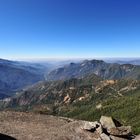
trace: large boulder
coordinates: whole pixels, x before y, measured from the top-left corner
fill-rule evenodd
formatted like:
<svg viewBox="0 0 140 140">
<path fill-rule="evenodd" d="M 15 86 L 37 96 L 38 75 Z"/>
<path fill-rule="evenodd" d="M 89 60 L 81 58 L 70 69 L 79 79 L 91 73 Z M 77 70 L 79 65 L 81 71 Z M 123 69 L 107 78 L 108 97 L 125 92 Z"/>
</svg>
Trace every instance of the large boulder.
<svg viewBox="0 0 140 140">
<path fill-rule="evenodd" d="M 128 136 L 132 135 L 132 133 L 131 126 L 122 126 L 120 127 L 116 127 L 108 129 L 108 133 L 115 136 Z"/>
<path fill-rule="evenodd" d="M 87 130 L 93 132 L 98 130 L 100 134 L 101 132 L 102 134 L 103 129 L 102 131 L 102 127 L 100 123 L 96 121 L 94 122 L 83 121 L 83 126 L 81 128 L 85 130 Z"/>
<path fill-rule="evenodd" d="M 103 128 L 107 129 L 114 128 L 116 127 L 115 123 L 112 118 L 113 117 L 101 116 L 100 121 L 100 122 L 103 127 Z"/>
</svg>

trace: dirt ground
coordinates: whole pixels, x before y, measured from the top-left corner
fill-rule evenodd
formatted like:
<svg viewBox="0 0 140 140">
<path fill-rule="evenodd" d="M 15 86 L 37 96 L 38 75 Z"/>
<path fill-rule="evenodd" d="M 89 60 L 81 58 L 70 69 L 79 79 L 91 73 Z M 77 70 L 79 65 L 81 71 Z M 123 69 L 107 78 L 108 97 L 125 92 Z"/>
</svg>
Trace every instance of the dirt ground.
<svg viewBox="0 0 140 140">
<path fill-rule="evenodd" d="M 36 114 L 31 113 L 13 112 L 8 111 L 6 112 L 0 112 L 0 132 L 1 134 L 5 134 L 13 137 L 17 140 L 92 140 L 90 139 L 94 140 L 93 136 L 91 136 L 91 134 L 83 131 L 80 127 L 80 121 L 72 120 L 65 118 L 52 116 Z M 1 136 L 0 138 L 1 140 Z"/>
</svg>

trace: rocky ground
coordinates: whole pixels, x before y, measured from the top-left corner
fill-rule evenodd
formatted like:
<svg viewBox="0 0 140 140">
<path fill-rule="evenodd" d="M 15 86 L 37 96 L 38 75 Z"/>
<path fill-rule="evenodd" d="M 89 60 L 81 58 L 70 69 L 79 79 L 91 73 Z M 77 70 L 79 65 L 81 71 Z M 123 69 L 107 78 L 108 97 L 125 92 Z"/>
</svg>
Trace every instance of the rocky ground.
<svg viewBox="0 0 140 140">
<path fill-rule="evenodd" d="M 100 122 L 91 122 L 76 120 L 60 117 L 59 117 L 44 115 L 30 113 L 14 112 L 6 111 L 4 112 L 0 112 L 0 132 L 1 134 L 5 134 L 14 138 L 17 140 L 119 140 L 134 139 L 134 137 L 131 133 L 131 127 L 118 126 L 121 124 L 115 122 L 112 118 L 103 116 L 100 120 Z M 4 137 L 4 135 L 0 135 L 0 139 L 5 140 L 12 140 L 12 138 Z M 140 140 L 137 136 L 136 140 Z"/>
</svg>

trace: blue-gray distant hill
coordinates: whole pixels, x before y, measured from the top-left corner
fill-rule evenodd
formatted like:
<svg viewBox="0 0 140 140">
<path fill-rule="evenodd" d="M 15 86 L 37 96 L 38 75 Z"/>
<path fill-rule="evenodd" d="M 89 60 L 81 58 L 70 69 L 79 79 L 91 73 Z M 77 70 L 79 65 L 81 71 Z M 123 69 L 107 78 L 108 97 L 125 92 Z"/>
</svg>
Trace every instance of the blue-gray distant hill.
<svg viewBox="0 0 140 140">
<path fill-rule="evenodd" d="M 46 73 L 48 69 L 44 66 L 39 64 L 35 64 L 23 62 L 12 61 L 1 59 L 0 60 L 0 99 L 3 98 L 7 97 L 11 95 L 17 91 L 20 90 L 25 87 L 33 84 L 39 81 L 45 80 L 44 79 L 44 73 Z"/>
<path fill-rule="evenodd" d="M 113 63 L 124 64 L 129 64 L 136 65 L 140 65 L 140 58 L 134 59 L 130 58 L 132 59 L 127 58 L 129 59 L 125 58 L 127 59 L 105 59 L 105 62 Z"/>
</svg>

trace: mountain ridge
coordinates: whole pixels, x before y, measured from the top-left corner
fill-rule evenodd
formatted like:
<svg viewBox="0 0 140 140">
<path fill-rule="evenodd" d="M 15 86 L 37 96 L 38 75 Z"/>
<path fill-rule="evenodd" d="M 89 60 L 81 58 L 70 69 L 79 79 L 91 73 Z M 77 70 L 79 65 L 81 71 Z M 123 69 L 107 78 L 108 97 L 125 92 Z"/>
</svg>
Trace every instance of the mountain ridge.
<svg viewBox="0 0 140 140">
<path fill-rule="evenodd" d="M 82 78 L 84 75 L 93 73 L 104 79 L 124 79 L 122 78 L 129 79 L 140 79 L 140 66 L 138 66 L 130 64 L 122 64 L 122 65 L 115 63 L 107 63 L 102 60 L 86 60 L 80 63 L 70 63 L 69 65 L 65 65 L 65 66 L 52 71 L 46 76 L 48 81 L 51 80 L 64 80 L 72 78 Z"/>
</svg>

